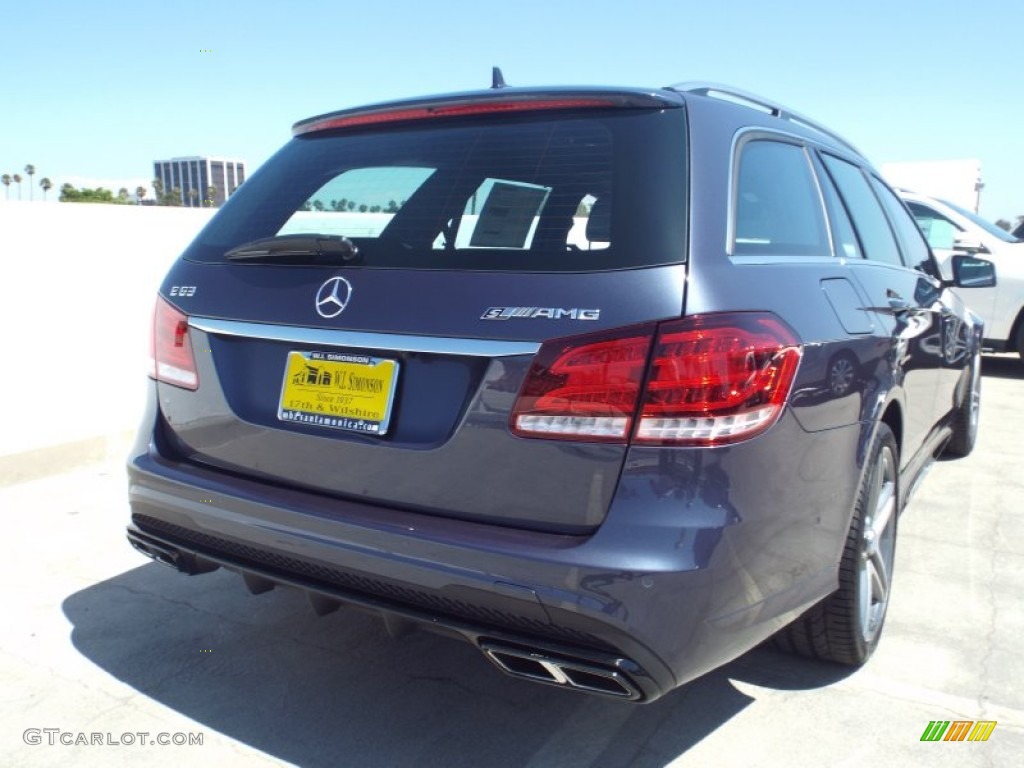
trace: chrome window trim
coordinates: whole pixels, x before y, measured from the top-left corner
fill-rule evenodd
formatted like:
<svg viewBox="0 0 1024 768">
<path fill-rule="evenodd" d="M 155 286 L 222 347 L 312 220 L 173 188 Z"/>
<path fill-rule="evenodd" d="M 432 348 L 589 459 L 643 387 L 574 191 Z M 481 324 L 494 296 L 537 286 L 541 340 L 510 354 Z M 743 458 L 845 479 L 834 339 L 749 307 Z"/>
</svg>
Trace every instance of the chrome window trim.
<svg viewBox="0 0 1024 768">
<path fill-rule="evenodd" d="M 189 317 L 189 326 L 200 331 L 216 335 L 241 337 L 318 346 L 340 347 L 492 358 L 535 354 L 540 348 L 540 343 L 530 342 L 421 336 L 397 334 L 361 332 L 279 325 L 196 317 Z"/>
</svg>

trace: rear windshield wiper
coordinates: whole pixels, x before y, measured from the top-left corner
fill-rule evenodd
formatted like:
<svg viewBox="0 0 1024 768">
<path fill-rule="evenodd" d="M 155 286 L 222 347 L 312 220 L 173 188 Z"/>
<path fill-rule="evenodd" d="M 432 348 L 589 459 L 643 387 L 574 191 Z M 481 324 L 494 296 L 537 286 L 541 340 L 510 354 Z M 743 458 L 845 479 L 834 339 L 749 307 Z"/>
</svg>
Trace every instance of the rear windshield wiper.
<svg viewBox="0 0 1024 768">
<path fill-rule="evenodd" d="M 278 261 L 288 263 L 304 262 L 351 263 L 359 257 L 359 248 L 346 237 L 338 235 L 310 234 L 288 234 L 251 241 L 235 247 L 226 252 L 225 258 L 232 261 Z"/>
</svg>

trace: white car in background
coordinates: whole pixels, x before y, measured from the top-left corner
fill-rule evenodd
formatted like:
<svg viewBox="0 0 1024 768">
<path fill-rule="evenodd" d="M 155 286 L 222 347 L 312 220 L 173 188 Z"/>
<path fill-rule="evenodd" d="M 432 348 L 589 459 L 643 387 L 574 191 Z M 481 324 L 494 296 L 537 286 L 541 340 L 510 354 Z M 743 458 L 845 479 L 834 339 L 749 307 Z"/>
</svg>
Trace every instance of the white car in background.
<svg viewBox="0 0 1024 768">
<path fill-rule="evenodd" d="M 1024 241 L 973 213 L 949 202 L 903 190 L 898 190 L 928 241 L 939 263 L 944 277 L 951 277 L 950 259 L 954 253 L 976 254 L 996 264 L 997 285 L 993 287 L 956 289 L 968 306 L 985 320 L 984 348 L 994 351 L 1017 351 L 1024 359 Z"/>
</svg>

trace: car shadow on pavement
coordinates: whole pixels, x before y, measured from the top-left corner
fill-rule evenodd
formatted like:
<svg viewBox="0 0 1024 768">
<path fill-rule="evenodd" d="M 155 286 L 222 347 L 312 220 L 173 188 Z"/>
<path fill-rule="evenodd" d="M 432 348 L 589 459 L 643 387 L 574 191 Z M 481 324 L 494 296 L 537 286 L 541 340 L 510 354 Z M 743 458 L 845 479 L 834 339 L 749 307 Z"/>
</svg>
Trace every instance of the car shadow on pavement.
<svg viewBox="0 0 1024 768">
<path fill-rule="evenodd" d="M 987 356 L 982 357 L 982 375 L 1006 379 L 1024 379 L 1024 362 L 1018 354 L 1011 355 Z"/>
<path fill-rule="evenodd" d="M 814 688 L 834 682 L 849 673 L 841 667 L 810 664 L 760 648 L 649 705 L 629 705 L 515 680 L 498 673 L 471 645 L 421 632 L 396 641 L 387 635 L 380 620 L 348 608 L 318 619 L 295 591 L 280 589 L 256 597 L 246 594 L 240 578 L 224 571 L 188 579 L 156 564 L 147 564 L 68 596 L 61 607 L 73 626 L 72 643 L 79 652 L 118 680 L 203 726 L 279 759 L 304 766 L 540 766 L 663 766 L 745 709 L 754 699 L 738 690 L 730 678 L 762 686 L 787 689 Z"/>
</svg>

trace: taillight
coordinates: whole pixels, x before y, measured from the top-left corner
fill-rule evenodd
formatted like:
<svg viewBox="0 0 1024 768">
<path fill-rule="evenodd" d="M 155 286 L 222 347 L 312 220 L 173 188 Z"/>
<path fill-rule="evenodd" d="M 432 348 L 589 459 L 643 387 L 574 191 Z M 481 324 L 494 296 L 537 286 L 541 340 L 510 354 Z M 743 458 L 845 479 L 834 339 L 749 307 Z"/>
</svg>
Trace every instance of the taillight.
<svg viewBox="0 0 1024 768">
<path fill-rule="evenodd" d="M 801 347 L 794 333 L 775 316 L 767 313 L 732 313 L 728 314 L 698 316 L 665 323 L 660 326 L 634 439 L 638 443 L 687 445 L 723 444 L 749 438 L 764 431 L 776 421 L 789 395 L 801 354 Z"/>
<path fill-rule="evenodd" d="M 799 339 L 781 320 L 769 313 L 752 312 L 697 316 L 618 332 L 554 341 L 541 346 L 513 410 L 511 431 L 522 436 L 625 443 L 631 436 L 634 443 L 661 445 L 719 445 L 747 439 L 766 430 L 778 419 L 790 392 L 801 354 Z"/>
<path fill-rule="evenodd" d="M 624 442 L 630 436 L 655 325 L 632 328 L 628 333 L 601 333 L 545 343 L 534 360 L 513 411 L 511 429 L 517 435 L 596 441 Z"/>
<path fill-rule="evenodd" d="M 198 388 L 198 376 L 188 328 L 188 317 L 158 296 L 154 308 L 151 341 L 151 362 L 149 375 L 159 381 L 192 390 Z"/>
</svg>

